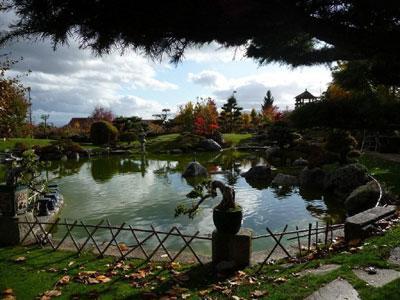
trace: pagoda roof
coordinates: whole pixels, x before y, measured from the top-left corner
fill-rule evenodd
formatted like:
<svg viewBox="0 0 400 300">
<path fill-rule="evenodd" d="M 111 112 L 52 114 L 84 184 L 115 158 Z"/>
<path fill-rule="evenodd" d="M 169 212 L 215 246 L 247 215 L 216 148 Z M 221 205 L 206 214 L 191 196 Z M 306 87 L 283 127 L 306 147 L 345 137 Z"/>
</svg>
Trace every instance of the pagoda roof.
<svg viewBox="0 0 400 300">
<path fill-rule="evenodd" d="M 314 99 L 318 98 L 313 95 L 306 89 L 304 92 L 296 96 L 295 95 L 295 99 Z"/>
</svg>

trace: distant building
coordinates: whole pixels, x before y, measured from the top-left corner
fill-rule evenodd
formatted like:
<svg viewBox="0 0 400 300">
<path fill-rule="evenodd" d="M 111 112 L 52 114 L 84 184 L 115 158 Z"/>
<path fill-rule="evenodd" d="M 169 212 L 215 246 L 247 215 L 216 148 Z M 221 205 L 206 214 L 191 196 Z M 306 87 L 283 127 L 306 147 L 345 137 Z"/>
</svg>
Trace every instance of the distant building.
<svg viewBox="0 0 400 300">
<path fill-rule="evenodd" d="M 295 97 L 295 108 L 297 108 L 307 103 L 311 103 L 314 102 L 319 101 L 319 98 L 313 95 L 306 89 L 304 92 L 296 96 Z"/>
<path fill-rule="evenodd" d="M 72 129 L 77 130 L 80 132 L 85 132 L 89 131 L 92 123 L 93 123 L 93 119 L 89 117 L 85 117 L 81 118 L 71 118 L 70 122 L 65 126 L 68 127 Z"/>
</svg>

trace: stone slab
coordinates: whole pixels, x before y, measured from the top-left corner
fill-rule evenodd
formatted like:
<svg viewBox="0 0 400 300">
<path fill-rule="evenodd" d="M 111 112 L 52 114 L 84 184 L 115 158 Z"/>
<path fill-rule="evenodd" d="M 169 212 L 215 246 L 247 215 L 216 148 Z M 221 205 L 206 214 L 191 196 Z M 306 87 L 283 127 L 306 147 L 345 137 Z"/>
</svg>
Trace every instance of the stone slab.
<svg viewBox="0 0 400 300">
<path fill-rule="evenodd" d="M 304 300 L 333 300 L 331 299 L 338 300 L 360 300 L 360 298 L 357 291 L 352 287 L 350 283 L 345 280 L 341 279 L 337 279 L 333 281 L 322 287 L 318 290 L 306 298 Z"/>
<path fill-rule="evenodd" d="M 374 287 L 381 287 L 394 280 L 400 278 L 400 272 L 394 270 L 388 269 L 376 269 L 378 273 L 374 274 L 369 274 L 365 271 L 360 269 L 356 269 L 352 271 L 356 274 L 357 277 L 366 282 L 370 285 Z"/>
<path fill-rule="evenodd" d="M 326 265 L 321 265 L 320 267 L 313 269 L 308 269 L 300 272 L 300 277 L 302 277 L 308 275 L 317 275 L 321 276 L 326 274 L 339 268 L 340 268 L 340 265 L 334 264 L 324 264 Z"/>
<path fill-rule="evenodd" d="M 382 207 L 380 206 L 369 209 L 363 212 L 357 214 L 346 219 L 346 223 L 350 223 L 359 225 L 363 226 L 372 223 L 392 214 L 396 213 L 396 206 L 392 205 L 388 205 L 390 206 Z"/>
<path fill-rule="evenodd" d="M 400 266 L 400 247 L 397 247 L 391 250 L 390 256 L 388 260 L 389 263 Z"/>
<path fill-rule="evenodd" d="M 391 215 L 395 214 L 396 210 L 396 206 L 390 205 L 385 207 L 375 207 L 347 218 L 345 224 L 345 237 L 346 241 L 350 241 L 356 239 L 363 239 L 369 236 L 369 228 L 375 222 Z"/>
</svg>

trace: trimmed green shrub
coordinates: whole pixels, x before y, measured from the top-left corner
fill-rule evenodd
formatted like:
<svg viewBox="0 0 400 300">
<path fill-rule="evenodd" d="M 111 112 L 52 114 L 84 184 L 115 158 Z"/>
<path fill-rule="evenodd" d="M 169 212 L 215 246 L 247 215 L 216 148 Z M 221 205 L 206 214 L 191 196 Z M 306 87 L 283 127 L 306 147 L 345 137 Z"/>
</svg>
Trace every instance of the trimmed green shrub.
<svg viewBox="0 0 400 300">
<path fill-rule="evenodd" d="M 325 147 L 326 150 L 332 152 L 339 154 L 339 162 L 343 164 L 348 163 L 348 154 L 355 149 L 357 145 L 357 141 L 348 131 L 342 130 L 332 130 L 330 134 L 328 135 L 327 140 Z"/>
<path fill-rule="evenodd" d="M 92 141 L 92 143 L 98 145 L 111 144 L 115 144 L 116 141 L 118 136 L 118 132 L 117 128 L 110 123 L 106 121 L 97 121 L 99 122 L 95 122 L 91 125 L 90 132 L 90 137 Z"/>
<path fill-rule="evenodd" d="M 137 139 L 137 135 L 133 132 L 124 132 L 120 134 L 120 141 L 125 142 L 129 143 L 128 144 L 128 145 L 132 142 Z"/>
</svg>

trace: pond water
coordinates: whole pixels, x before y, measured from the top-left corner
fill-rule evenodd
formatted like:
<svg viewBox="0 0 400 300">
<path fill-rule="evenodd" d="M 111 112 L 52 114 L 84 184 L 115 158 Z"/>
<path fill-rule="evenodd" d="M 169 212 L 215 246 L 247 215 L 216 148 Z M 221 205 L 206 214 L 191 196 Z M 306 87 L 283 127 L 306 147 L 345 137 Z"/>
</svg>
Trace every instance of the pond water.
<svg viewBox="0 0 400 300">
<path fill-rule="evenodd" d="M 201 234 L 210 234 L 214 228 L 212 220 L 212 208 L 219 203 L 221 196 L 204 203 L 203 208 L 192 220 L 185 216 L 174 218 L 174 208 L 181 203 L 191 204 L 192 200 L 185 198 L 186 194 L 191 191 L 194 183 L 182 178 L 181 174 L 184 168 L 193 158 L 192 156 L 173 155 L 169 156 L 145 157 L 138 155 L 129 157 L 113 156 L 62 162 L 51 162 L 47 174 L 58 175 L 56 180 L 65 199 L 65 205 L 61 211 L 60 217 L 72 220 L 81 220 L 94 225 L 102 219 L 108 218 L 112 224 L 120 224 L 124 222 L 133 226 L 147 228 L 153 225 L 156 229 L 167 230 L 174 226 L 187 233 L 193 233 L 199 230 Z M 268 183 L 260 184 L 249 183 L 239 174 L 258 164 L 266 162 L 260 155 L 235 152 L 224 152 L 219 154 L 203 154 L 195 158 L 215 174 L 210 177 L 235 186 L 236 200 L 244 209 L 243 227 L 251 228 L 256 234 L 266 234 L 266 227 L 278 232 L 288 223 L 292 229 L 297 225 L 301 228 L 306 228 L 310 222 L 324 224 L 327 220 L 336 223 L 342 221 L 344 212 L 323 196 L 292 188 L 270 187 Z M 254 248 L 261 247 L 259 242 Z"/>
</svg>

